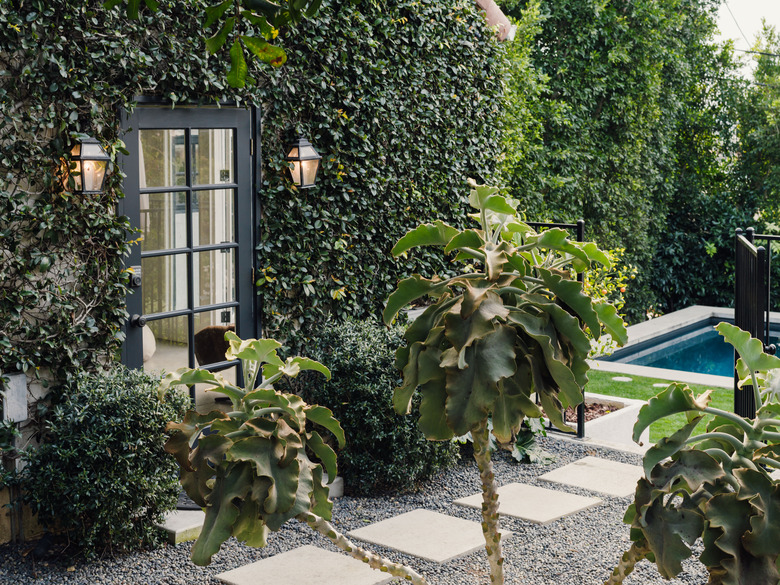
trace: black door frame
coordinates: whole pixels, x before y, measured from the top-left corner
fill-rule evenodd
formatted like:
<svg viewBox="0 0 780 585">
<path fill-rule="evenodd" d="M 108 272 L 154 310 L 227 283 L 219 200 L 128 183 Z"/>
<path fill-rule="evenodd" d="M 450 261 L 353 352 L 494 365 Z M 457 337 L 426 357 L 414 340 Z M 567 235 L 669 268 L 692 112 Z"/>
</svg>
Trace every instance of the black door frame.
<svg viewBox="0 0 780 585">
<path fill-rule="evenodd" d="M 121 112 L 121 123 L 126 132 L 123 138 L 130 155 L 119 156 L 119 165 L 125 174 L 124 187 L 125 197 L 119 201 L 118 213 L 129 217 L 135 227 L 140 217 L 140 187 L 138 167 L 139 159 L 139 129 L 172 128 L 235 128 L 234 146 L 236 157 L 235 181 L 238 205 L 235 210 L 236 260 L 237 269 L 235 306 L 237 310 L 236 330 L 243 338 L 257 337 L 260 323 L 254 279 L 258 230 L 258 219 L 260 215 L 258 194 L 261 178 L 259 149 L 260 127 L 261 122 L 256 107 L 240 108 L 230 104 L 215 106 L 178 106 L 174 108 L 168 103 L 148 98 L 138 100 L 139 105 L 131 112 Z M 142 328 L 132 325 L 129 318 L 125 325 L 125 340 L 122 347 L 122 363 L 132 368 L 142 368 Z M 193 303 L 193 282 L 188 280 L 188 309 L 180 311 L 171 311 L 164 314 L 167 318 L 185 313 L 191 320 L 196 312 L 219 309 L 221 305 L 211 305 L 206 309 L 196 310 Z M 127 298 L 128 316 L 143 315 L 142 288 L 133 288 Z M 134 244 L 125 262 L 127 267 L 140 266 L 142 256 L 139 244 Z M 188 347 L 190 367 L 195 367 L 193 331 L 190 326 Z M 224 362 L 207 365 L 204 369 L 218 369 L 229 364 Z M 246 205 L 241 205 L 242 198 Z"/>
</svg>

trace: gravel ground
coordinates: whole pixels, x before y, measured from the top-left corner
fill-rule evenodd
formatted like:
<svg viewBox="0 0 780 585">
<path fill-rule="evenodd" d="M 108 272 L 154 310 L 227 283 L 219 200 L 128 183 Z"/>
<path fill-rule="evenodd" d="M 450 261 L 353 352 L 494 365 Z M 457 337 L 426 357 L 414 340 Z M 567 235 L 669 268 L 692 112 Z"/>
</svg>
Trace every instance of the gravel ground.
<svg viewBox="0 0 780 585">
<path fill-rule="evenodd" d="M 197 567 L 189 561 L 191 543 L 163 547 L 155 551 L 131 554 L 89 563 L 78 560 L 73 564 L 54 560 L 35 562 L 23 553 L 31 547 L 0 546 L 0 585 L 50 584 L 55 585 L 218 585 L 217 574 L 305 544 L 314 544 L 330 550 L 338 550 L 326 540 L 296 521 L 291 521 L 279 532 L 271 535 L 265 549 L 252 549 L 230 539 L 207 567 Z M 622 524 L 622 515 L 632 499 L 601 496 L 604 503 L 544 526 L 502 517 L 501 527 L 514 533 L 504 544 L 506 583 L 514 585 L 587 585 L 603 583 L 622 554 L 630 545 L 628 527 Z M 480 511 L 453 505 L 451 501 L 480 491 L 474 461 L 464 461 L 458 466 L 429 481 L 416 493 L 379 498 L 338 498 L 333 509 L 334 526 L 345 532 L 419 507 L 480 522 Z M 502 453 L 493 461 L 499 485 L 520 482 L 583 495 L 595 495 L 589 491 L 538 481 L 537 476 L 588 455 L 635 464 L 641 463 L 639 456 L 579 443 L 548 438 L 542 440 L 543 446 L 557 456 L 556 462 L 548 466 L 518 464 Z M 431 585 L 483 585 L 489 582 L 485 550 L 440 565 L 370 545 L 369 549 L 411 566 L 426 577 Z M 664 581 L 650 563 L 643 561 L 625 581 L 626 585 L 684 584 L 703 585 L 707 580 L 706 571 L 696 560 L 684 563 L 685 571 L 678 579 Z"/>
</svg>

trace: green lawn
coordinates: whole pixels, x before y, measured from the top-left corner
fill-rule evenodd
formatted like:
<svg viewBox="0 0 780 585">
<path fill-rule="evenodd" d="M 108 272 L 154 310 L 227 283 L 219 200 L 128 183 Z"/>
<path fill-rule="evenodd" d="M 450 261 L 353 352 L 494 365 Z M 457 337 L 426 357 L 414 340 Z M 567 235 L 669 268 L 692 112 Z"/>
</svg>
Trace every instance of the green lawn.
<svg viewBox="0 0 780 585">
<path fill-rule="evenodd" d="M 648 400 L 665 389 L 660 387 L 656 388 L 652 384 L 659 383 L 670 384 L 668 380 L 657 379 L 593 370 L 588 371 L 589 381 L 585 389 L 588 392 L 618 397 Z M 657 421 L 650 428 L 650 441 L 654 443 L 663 437 L 670 435 L 685 424 L 685 414 L 680 414 Z M 711 406 L 733 412 L 733 390 L 724 388 L 714 388 Z M 709 387 L 701 385 L 689 385 L 697 396 L 707 390 Z M 624 376 L 632 378 L 632 382 L 619 382 L 611 379 L 616 376 Z M 704 431 L 705 420 L 697 426 L 696 433 Z"/>
</svg>

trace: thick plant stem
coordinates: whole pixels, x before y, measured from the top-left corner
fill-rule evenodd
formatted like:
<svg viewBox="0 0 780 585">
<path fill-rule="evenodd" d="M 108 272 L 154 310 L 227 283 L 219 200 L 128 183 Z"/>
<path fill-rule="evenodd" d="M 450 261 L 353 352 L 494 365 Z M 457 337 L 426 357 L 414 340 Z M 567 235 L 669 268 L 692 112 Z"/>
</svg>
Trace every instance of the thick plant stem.
<svg viewBox="0 0 780 585">
<path fill-rule="evenodd" d="M 643 559 L 651 551 L 645 542 L 640 545 L 634 542 L 629 550 L 624 553 L 619 563 L 608 580 L 604 582 L 604 585 L 621 585 L 623 581 L 633 570 L 637 562 Z"/>
<path fill-rule="evenodd" d="M 428 585 L 426 579 L 409 567 L 402 565 L 381 557 L 356 545 L 332 526 L 329 522 L 317 515 L 310 512 L 301 514 L 296 518 L 308 524 L 312 529 L 326 537 L 338 547 L 353 557 L 366 563 L 372 568 L 404 579 L 416 585 Z"/>
<path fill-rule="evenodd" d="M 482 510 L 482 528 L 486 544 L 486 549 L 490 567 L 491 585 L 504 585 L 504 579 L 501 537 L 499 530 L 498 497 L 497 488 L 489 448 L 489 432 L 486 419 L 481 424 L 471 431 L 473 443 L 474 457 L 477 463 L 481 479 L 483 499 Z"/>
</svg>

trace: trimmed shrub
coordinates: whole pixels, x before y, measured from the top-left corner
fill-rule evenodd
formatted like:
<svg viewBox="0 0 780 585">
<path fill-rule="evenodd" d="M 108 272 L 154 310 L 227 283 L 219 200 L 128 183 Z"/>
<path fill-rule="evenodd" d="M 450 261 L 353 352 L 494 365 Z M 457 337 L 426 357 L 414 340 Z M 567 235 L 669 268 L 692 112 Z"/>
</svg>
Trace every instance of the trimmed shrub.
<svg viewBox="0 0 780 585">
<path fill-rule="evenodd" d="M 306 383 L 295 389 L 309 403 L 322 405 L 332 410 L 335 418 L 339 420 L 346 434 L 347 444 L 339 453 L 339 472 L 344 478 L 347 491 L 355 496 L 412 489 L 420 481 L 453 464 L 457 458 L 457 448 L 452 443 L 427 441 L 416 425 L 418 402 L 413 405 L 413 415 L 405 416 L 395 414 L 392 405 L 392 392 L 400 381 L 399 373 L 394 367 L 394 352 L 403 342 L 403 328 L 399 326 L 388 329 L 373 320 L 359 321 L 349 318 L 342 322 L 329 321 L 303 354 L 321 362 L 331 370 L 332 379 L 325 383 L 321 376 L 310 376 Z"/>
<path fill-rule="evenodd" d="M 22 472 L 26 501 L 43 525 L 53 531 L 61 531 L 89 557 L 117 550 L 139 548 L 157 543 L 159 535 L 153 524 L 160 520 L 164 512 L 175 507 L 179 490 L 176 462 L 163 449 L 166 423 L 171 420 L 180 420 L 189 404 L 187 392 L 169 392 L 162 401 L 157 394 L 160 379 L 143 372 L 118 367 L 110 371 L 96 375 L 81 374 L 50 413 L 43 444 L 25 453 L 26 464 Z"/>
</svg>

